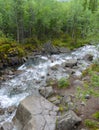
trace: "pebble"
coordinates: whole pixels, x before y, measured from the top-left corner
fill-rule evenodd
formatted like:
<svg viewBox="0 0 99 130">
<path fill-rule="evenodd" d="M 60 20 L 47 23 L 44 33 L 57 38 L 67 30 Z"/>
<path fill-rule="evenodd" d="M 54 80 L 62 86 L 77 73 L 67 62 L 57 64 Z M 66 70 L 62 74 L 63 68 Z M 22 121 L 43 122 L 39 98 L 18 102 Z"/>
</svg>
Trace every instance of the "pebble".
<svg viewBox="0 0 99 130">
<path fill-rule="evenodd" d="M 91 98 L 89 94 L 86 94 L 85 97 L 85 99 L 90 99 Z"/>
<path fill-rule="evenodd" d="M 86 106 L 86 104 L 83 100 L 81 103 L 82 106 Z"/>
</svg>

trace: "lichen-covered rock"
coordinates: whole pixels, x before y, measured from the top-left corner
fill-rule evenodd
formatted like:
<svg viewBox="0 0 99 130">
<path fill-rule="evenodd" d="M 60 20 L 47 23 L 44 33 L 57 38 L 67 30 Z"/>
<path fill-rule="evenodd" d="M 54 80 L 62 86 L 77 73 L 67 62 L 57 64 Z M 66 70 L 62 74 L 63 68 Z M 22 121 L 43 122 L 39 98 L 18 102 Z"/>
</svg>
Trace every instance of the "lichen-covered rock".
<svg viewBox="0 0 99 130">
<path fill-rule="evenodd" d="M 20 105 L 19 105 L 16 113 L 15 120 L 18 120 L 18 122 L 20 122 L 19 126 L 21 123 L 21 128 L 17 130 L 55 130 L 56 125 L 56 121 L 57 111 L 60 109 L 48 101 L 44 98 L 40 96 L 30 96 L 28 97 L 22 101 L 21 101 Z M 16 125 L 16 121 L 15 122 Z"/>
</svg>

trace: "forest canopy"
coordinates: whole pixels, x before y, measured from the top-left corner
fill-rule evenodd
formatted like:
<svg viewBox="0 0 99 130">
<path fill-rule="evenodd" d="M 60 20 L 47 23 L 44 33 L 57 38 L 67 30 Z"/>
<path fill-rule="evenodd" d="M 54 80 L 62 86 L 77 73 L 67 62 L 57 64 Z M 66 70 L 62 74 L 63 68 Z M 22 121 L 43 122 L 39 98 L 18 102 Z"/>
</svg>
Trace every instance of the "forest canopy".
<svg viewBox="0 0 99 130">
<path fill-rule="evenodd" d="M 99 0 L 70 0 L 65 2 L 61 1 L 62 2 L 55 0 L 4 0 L 0 0 L 0 37 L 4 36 L 9 37 L 21 43 L 25 41 L 26 38 L 30 38 L 35 37 L 40 40 L 58 38 L 63 38 L 65 42 L 68 40 L 72 39 L 72 43 L 76 43 L 78 39 L 80 39 L 93 38 L 91 37 L 97 38 L 99 34 Z"/>
</svg>

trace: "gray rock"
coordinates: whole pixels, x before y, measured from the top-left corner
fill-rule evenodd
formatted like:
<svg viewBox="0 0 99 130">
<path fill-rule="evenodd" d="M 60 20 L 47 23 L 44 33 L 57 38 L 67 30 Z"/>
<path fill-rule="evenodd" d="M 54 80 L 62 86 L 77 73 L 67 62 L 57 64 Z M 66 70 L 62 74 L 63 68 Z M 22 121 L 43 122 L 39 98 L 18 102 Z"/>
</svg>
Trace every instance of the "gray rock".
<svg viewBox="0 0 99 130">
<path fill-rule="evenodd" d="M 92 61 L 93 59 L 93 54 L 86 54 L 83 59 L 87 61 Z"/>
<path fill-rule="evenodd" d="M 78 87 L 82 87 L 84 85 L 83 81 L 79 80 L 75 80 L 74 82 L 73 80 L 73 86 Z"/>
<path fill-rule="evenodd" d="M 46 98 L 47 98 L 53 95 L 54 93 L 54 91 L 52 87 L 42 87 L 40 88 L 39 89 L 39 93 Z"/>
<path fill-rule="evenodd" d="M 69 74 L 74 74 L 76 70 L 75 69 L 67 68 L 66 67 L 66 72 Z"/>
<path fill-rule="evenodd" d="M 78 70 L 79 71 L 77 71 L 72 75 L 75 79 L 76 78 L 80 79 L 82 76 L 82 72 Z"/>
<path fill-rule="evenodd" d="M 60 104 L 60 99 L 59 101 L 58 97 L 54 96 L 56 97 L 52 97 L 48 99 L 49 101 L 56 105 Z"/>
<path fill-rule="evenodd" d="M 72 102 L 68 102 L 67 107 L 68 105 L 68 110 L 75 110 L 76 108 L 76 104 L 75 104 Z"/>
<path fill-rule="evenodd" d="M 50 40 L 49 42 L 48 42 L 44 44 L 43 53 L 54 54 L 60 53 L 59 52 L 58 48 L 54 47 L 51 42 Z"/>
<path fill-rule="evenodd" d="M 88 76 L 85 77 L 81 80 L 86 81 L 90 81 L 90 77 Z"/>
<path fill-rule="evenodd" d="M 86 104 L 83 100 L 81 103 L 82 106 L 86 106 Z"/>
<path fill-rule="evenodd" d="M 65 60 L 67 61 L 63 63 L 62 66 L 64 67 L 68 67 L 72 68 L 72 67 L 77 65 L 77 60 L 75 59 L 68 59 L 70 60 Z"/>
<path fill-rule="evenodd" d="M 14 112 L 16 108 L 15 106 L 11 106 L 7 108 L 7 112 L 10 114 L 12 114 L 13 110 Z"/>
<path fill-rule="evenodd" d="M 62 104 L 66 105 L 67 103 L 71 102 L 71 97 L 69 96 L 64 96 L 62 100 Z"/>
<path fill-rule="evenodd" d="M 69 111 L 64 115 L 58 118 L 56 130 L 75 130 L 73 129 L 77 130 L 77 128 L 80 124 L 81 122 L 81 118 L 78 117 L 74 112 L 70 110 L 71 111 Z"/>
<path fill-rule="evenodd" d="M 58 65 L 60 64 L 57 64 L 53 66 L 52 65 L 51 70 L 58 70 L 60 66 Z"/>
<path fill-rule="evenodd" d="M 0 130 L 13 130 L 13 124 L 9 122 L 6 122 L 2 125 Z"/>
<path fill-rule="evenodd" d="M 22 101 L 21 102 L 18 107 L 15 118 L 15 120 L 19 120 L 17 121 L 20 122 L 19 126 L 21 123 L 21 129 L 19 130 L 55 130 L 56 123 L 56 119 L 57 113 L 59 109 L 59 108 L 54 105 L 48 101 L 44 98 L 40 96 L 30 96 L 28 97 Z M 15 124 L 16 126 L 16 121 Z"/>
<path fill-rule="evenodd" d="M 59 50 L 60 53 L 67 53 L 71 51 L 69 49 L 64 47 L 60 47 Z"/>
</svg>

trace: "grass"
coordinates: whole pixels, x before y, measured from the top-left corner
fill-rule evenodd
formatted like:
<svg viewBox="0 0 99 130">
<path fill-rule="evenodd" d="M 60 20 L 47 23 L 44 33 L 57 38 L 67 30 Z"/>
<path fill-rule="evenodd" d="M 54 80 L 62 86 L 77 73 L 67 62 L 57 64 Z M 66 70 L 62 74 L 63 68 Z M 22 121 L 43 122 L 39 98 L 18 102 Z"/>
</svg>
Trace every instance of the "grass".
<svg viewBox="0 0 99 130">
<path fill-rule="evenodd" d="M 88 76 L 89 78 L 89 80 L 85 81 L 84 80 L 84 84 L 82 88 L 81 87 L 77 87 L 77 89 L 76 98 L 82 101 L 86 101 L 85 97 L 86 97 L 87 94 L 91 96 L 98 97 L 99 97 L 99 72 L 98 74 L 99 70 L 99 64 L 96 64 L 96 63 L 92 65 L 83 72 L 83 74 L 82 78 Z"/>
<path fill-rule="evenodd" d="M 99 122 L 89 119 L 86 119 L 84 122 L 85 126 L 88 128 L 90 128 L 90 130 L 98 130 L 99 126 Z"/>
</svg>

